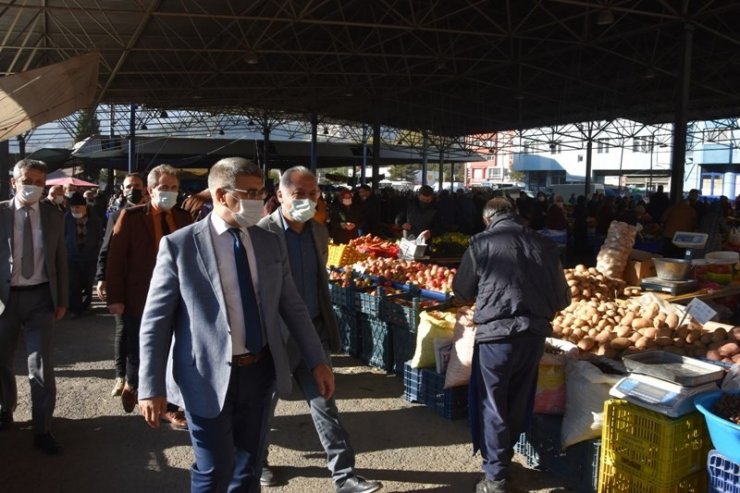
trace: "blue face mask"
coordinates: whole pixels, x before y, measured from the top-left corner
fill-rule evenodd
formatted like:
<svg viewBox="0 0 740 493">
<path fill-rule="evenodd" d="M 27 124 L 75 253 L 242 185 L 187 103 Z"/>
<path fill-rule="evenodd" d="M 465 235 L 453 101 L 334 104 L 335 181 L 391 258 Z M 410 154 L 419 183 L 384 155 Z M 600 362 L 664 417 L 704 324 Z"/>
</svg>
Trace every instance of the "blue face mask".
<svg viewBox="0 0 740 493">
<path fill-rule="evenodd" d="M 175 206 L 177 201 L 178 192 L 170 191 L 158 191 L 156 195 L 157 203 L 158 207 L 163 210 L 168 210 Z"/>
</svg>

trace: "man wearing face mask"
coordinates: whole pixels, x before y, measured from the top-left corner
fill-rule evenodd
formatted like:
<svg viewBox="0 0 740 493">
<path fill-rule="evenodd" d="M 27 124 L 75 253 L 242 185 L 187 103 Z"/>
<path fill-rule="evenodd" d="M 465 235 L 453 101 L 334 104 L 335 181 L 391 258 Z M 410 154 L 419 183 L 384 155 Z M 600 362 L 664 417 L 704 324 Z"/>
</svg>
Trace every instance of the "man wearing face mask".
<svg viewBox="0 0 740 493">
<path fill-rule="evenodd" d="M 63 213 L 66 212 L 65 201 L 64 189 L 62 185 L 55 185 L 50 187 L 46 198 L 43 199 L 42 202 L 47 202 L 52 205 L 58 210 Z"/>
<path fill-rule="evenodd" d="M 114 315 L 115 326 L 114 347 L 114 361 L 116 376 L 113 388 L 111 392 L 112 397 L 120 396 L 125 385 L 127 351 L 123 320 L 122 315 Z M 118 209 L 109 215 L 102 244 L 99 251 L 96 273 L 95 277 L 97 294 L 101 301 L 105 302 L 107 298 L 106 271 L 110 240 L 114 227 L 122 209 Z M 144 186 L 144 178 L 138 173 L 131 173 L 125 177 L 123 182 L 124 202 L 124 208 L 145 204 L 148 200 L 148 195 Z"/>
<path fill-rule="evenodd" d="M 49 455 L 58 454 L 63 449 L 51 433 L 51 422 L 55 404 L 56 392 L 52 357 L 52 337 L 54 321 L 64 317 L 68 298 L 67 256 L 64 241 L 63 215 L 48 203 L 40 203 L 47 174 L 46 165 L 40 161 L 23 159 L 14 166 L 11 184 L 15 191 L 15 198 L 9 201 L 0 202 L 0 257 L 7 260 L 0 262 L 0 325 L 0 432 L 13 426 L 13 414 L 18 400 L 14 367 L 14 353 L 19 338 L 23 337 L 28 359 L 28 374 L 31 392 L 34 446 Z"/>
<path fill-rule="evenodd" d="M 274 387 L 286 398 L 291 389 L 289 360 L 280 328 L 281 319 L 295 340 L 313 376 L 312 383 L 327 400 L 334 394 L 334 380 L 305 304 L 296 289 L 285 249 L 278 236 L 254 226 L 261 213 L 264 197 L 263 174 L 257 166 L 244 158 L 225 158 L 216 163 L 209 172 L 208 184 L 213 200 L 213 212 L 202 220 L 162 240 L 143 318 L 141 335 L 140 408 L 148 424 L 156 428 L 167 397 L 185 407 L 195 460 L 191 468 L 191 493 L 255 492 L 260 490 L 259 468 Z"/>
<path fill-rule="evenodd" d="M 96 261 L 102 237 L 102 226 L 99 219 L 95 214 L 91 214 L 85 200 L 81 194 L 75 193 L 70 199 L 70 209 L 65 216 L 65 240 L 67 249 L 69 272 L 69 312 L 71 318 L 76 318 L 82 315 L 89 307 L 91 303 Z"/>
<path fill-rule="evenodd" d="M 127 347 L 126 382 L 121 394 L 122 405 L 126 412 L 132 412 L 137 402 L 139 359 L 139 335 L 142 315 L 161 238 L 166 235 L 191 223 L 190 215 L 175 206 L 179 189 L 179 181 L 176 170 L 171 165 L 160 165 L 151 170 L 147 178 L 147 187 L 151 200 L 146 204 L 123 209 L 113 229 L 109 247 L 105 279 L 107 290 L 106 300 L 110 313 L 122 316 Z M 172 408 L 161 417 L 170 422 L 175 428 L 184 429 L 186 425 L 184 414 Z"/>
<path fill-rule="evenodd" d="M 282 206 L 259 222 L 259 226 L 278 235 L 288 254 L 293 279 L 313 321 L 313 325 L 322 342 L 328 361 L 332 352 L 340 349 L 340 337 L 328 290 L 328 278 L 325 267 L 328 255 L 328 234 L 325 226 L 311 220 L 314 216 L 320 192 L 314 174 L 302 165 L 286 170 L 281 177 L 277 197 Z M 296 344 L 283 329 L 283 333 L 287 340 L 293 374 L 309 406 L 311 416 L 327 457 L 328 466 L 337 491 L 341 493 L 369 493 L 379 490 L 382 486 L 379 482 L 369 481 L 355 474 L 355 454 L 349 443 L 349 437 L 340 420 L 335 400 L 324 398 L 313 383 L 311 371 L 305 361 L 301 359 Z M 274 486 L 277 482 L 265 459 L 261 480 L 263 486 Z"/>
<path fill-rule="evenodd" d="M 430 239 L 433 233 L 440 233 L 442 229 L 439 215 L 436 204 L 434 202 L 434 191 L 430 186 L 425 185 L 419 188 L 416 199 L 413 199 L 408 203 L 406 208 L 399 213 L 395 220 L 396 224 L 401 227 L 405 235 L 409 234 L 415 237 L 421 236 L 426 240 Z"/>
</svg>

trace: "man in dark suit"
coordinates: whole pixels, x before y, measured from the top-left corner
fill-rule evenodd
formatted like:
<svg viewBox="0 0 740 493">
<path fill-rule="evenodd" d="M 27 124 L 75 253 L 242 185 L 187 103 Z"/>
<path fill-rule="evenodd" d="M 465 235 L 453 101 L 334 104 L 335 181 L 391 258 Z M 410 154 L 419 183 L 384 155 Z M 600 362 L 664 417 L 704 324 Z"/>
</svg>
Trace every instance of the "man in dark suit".
<svg viewBox="0 0 740 493">
<path fill-rule="evenodd" d="M 328 290 L 328 278 L 325 266 L 327 262 L 329 237 L 325 226 L 312 220 L 316 209 L 316 203 L 320 193 L 316 178 L 310 170 L 300 165 L 286 170 L 282 176 L 277 194 L 281 207 L 258 222 L 259 226 L 278 235 L 288 255 L 293 279 L 313 321 L 312 325 L 322 342 L 326 357 L 330 360 L 331 351 L 338 351 L 340 347 L 340 337 Z M 349 442 L 349 437 L 340 420 L 335 400 L 321 395 L 313 383 L 310 369 L 300 357 L 293 341 L 285 330 L 284 337 L 288 338 L 293 374 L 306 399 L 314 425 L 327 457 L 327 464 L 338 493 L 371 493 L 382 488 L 381 483 L 367 480 L 355 474 L 355 454 Z M 261 474 L 265 486 L 275 483 L 268 480 L 271 474 L 269 468 Z"/>
<path fill-rule="evenodd" d="M 142 315 L 161 237 L 192 223 L 189 214 L 175 206 L 179 189 L 179 181 L 176 170 L 168 165 L 160 165 L 151 170 L 147 178 L 148 189 L 151 199 L 149 203 L 122 210 L 114 228 L 110 243 L 106 270 L 107 302 L 110 312 L 115 315 L 122 315 L 128 348 L 126 383 L 121 395 L 123 407 L 126 412 L 132 412 L 137 402 L 139 359 L 139 334 Z M 184 429 L 186 425 L 183 413 L 173 408 L 162 417 L 177 428 Z"/>
<path fill-rule="evenodd" d="M 64 317 L 68 296 L 67 256 L 64 241 L 63 215 L 50 204 L 40 203 L 48 169 L 43 162 L 27 159 L 16 162 L 11 182 L 15 192 L 15 199 L 0 203 L 0 257 L 11 260 L 0 263 L 0 431 L 13 425 L 13 414 L 17 401 L 17 388 L 13 369 L 14 353 L 19 337 L 23 337 L 28 357 L 28 372 L 31 389 L 34 446 L 50 455 L 59 453 L 62 448 L 51 433 L 51 423 L 55 404 L 56 392 L 52 359 L 52 334 L 54 321 Z"/>
<path fill-rule="evenodd" d="M 121 315 L 114 315 L 115 325 L 114 348 L 114 363 L 116 376 L 111 394 L 112 397 L 120 396 L 125 386 L 127 350 L 123 319 Z M 98 257 L 97 269 L 95 277 L 97 294 L 101 301 L 107 301 L 107 292 L 106 275 L 109 246 L 114 227 L 122 209 L 118 209 L 110 214 Z M 145 185 L 143 176 L 138 173 L 130 173 L 123 179 L 123 197 L 124 201 L 123 208 L 146 204 L 149 198 Z"/>
<path fill-rule="evenodd" d="M 278 236 L 254 226 L 261 215 L 264 192 L 262 173 L 256 165 L 243 158 L 224 158 L 210 169 L 208 181 L 214 205 L 214 211 L 201 221 L 162 239 L 141 325 L 140 408 L 147 422 L 156 428 L 169 400 L 185 408 L 195 457 L 191 472 L 191 492 L 259 492 L 259 470 L 274 386 L 283 397 L 289 395 L 291 386 L 290 364 L 280 328 L 281 318 L 298 344 L 320 394 L 328 399 L 334 394 L 334 379 L 305 304 L 296 290 L 286 252 Z"/>
<path fill-rule="evenodd" d="M 92 301 L 93 282 L 95 273 L 95 267 L 102 236 L 102 227 L 99 217 L 95 214 L 91 214 L 83 195 L 77 192 L 69 200 L 69 210 L 65 215 L 65 238 L 69 264 L 69 279 L 70 289 L 69 308 L 70 316 L 74 318 L 81 316 L 89 307 Z"/>
</svg>

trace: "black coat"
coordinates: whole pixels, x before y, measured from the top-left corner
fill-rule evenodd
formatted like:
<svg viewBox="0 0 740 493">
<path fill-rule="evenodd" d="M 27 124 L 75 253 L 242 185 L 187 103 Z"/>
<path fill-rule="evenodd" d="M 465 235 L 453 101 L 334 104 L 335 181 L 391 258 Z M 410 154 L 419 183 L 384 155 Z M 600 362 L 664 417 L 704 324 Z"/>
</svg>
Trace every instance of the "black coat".
<svg viewBox="0 0 740 493">
<path fill-rule="evenodd" d="M 472 238 L 453 282 L 454 295 L 469 302 L 475 299 L 476 307 L 474 321 L 477 325 L 476 342 L 505 339 L 526 332 L 532 335 L 547 337 L 552 333 L 551 322 L 557 312 L 570 305 L 571 297 L 559 258 L 558 249 L 554 242 L 518 222 L 512 214 L 496 215 L 486 230 Z"/>
</svg>

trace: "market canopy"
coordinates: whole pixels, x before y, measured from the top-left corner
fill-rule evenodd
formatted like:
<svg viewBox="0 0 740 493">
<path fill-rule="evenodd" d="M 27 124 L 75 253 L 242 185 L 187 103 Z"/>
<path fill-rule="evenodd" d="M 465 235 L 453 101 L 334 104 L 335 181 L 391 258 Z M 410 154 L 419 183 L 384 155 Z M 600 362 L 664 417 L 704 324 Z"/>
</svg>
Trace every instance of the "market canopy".
<svg viewBox="0 0 740 493">
<path fill-rule="evenodd" d="M 180 0 L 142 0 L 134 3 L 117 0 L 27 0 L 20 2 L 4 0 L 0 6 L 0 74 L 9 75 L 66 60 L 99 49 L 101 62 L 94 101 L 119 104 L 135 103 L 158 109 L 188 109 L 229 113 L 283 112 L 304 118 L 316 113 L 320 121 L 350 121 L 413 129 L 428 129 L 439 135 L 457 135 L 623 117 L 647 123 L 672 121 L 680 94 L 682 53 L 691 52 L 689 121 L 740 115 L 740 23 L 740 1 L 724 0 L 671 2 L 663 0 L 447 0 L 438 2 L 343 0 L 302 1 L 266 0 L 260 2 Z"/>
<path fill-rule="evenodd" d="M 73 185 L 79 187 L 98 187 L 98 184 L 92 183 L 82 179 L 74 177 L 62 177 L 58 178 L 46 179 L 46 186 L 63 185 Z"/>
</svg>

